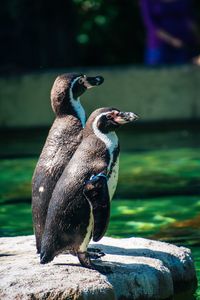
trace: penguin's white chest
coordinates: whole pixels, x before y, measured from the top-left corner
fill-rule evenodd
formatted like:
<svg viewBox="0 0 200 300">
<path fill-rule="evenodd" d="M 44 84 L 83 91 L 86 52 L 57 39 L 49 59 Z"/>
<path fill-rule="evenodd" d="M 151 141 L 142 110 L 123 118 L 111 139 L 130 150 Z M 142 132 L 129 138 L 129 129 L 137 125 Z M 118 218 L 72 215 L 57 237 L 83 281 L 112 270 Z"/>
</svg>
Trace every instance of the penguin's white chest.
<svg viewBox="0 0 200 300">
<path fill-rule="evenodd" d="M 119 156 L 118 156 L 116 161 L 111 171 L 110 178 L 109 176 L 108 183 L 108 188 L 110 200 L 111 201 L 115 192 L 117 185 L 118 181 L 119 165 Z"/>
<path fill-rule="evenodd" d="M 79 251 L 81 252 L 85 252 L 87 249 L 87 247 L 90 241 L 92 232 L 93 232 L 94 226 L 94 219 L 92 211 L 92 206 L 90 202 L 88 201 L 89 202 L 90 210 L 90 215 L 88 227 L 87 226 L 86 234 L 81 245 L 80 244 Z"/>
<path fill-rule="evenodd" d="M 115 192 L 118 180 L 119 164 L 119 156 L 116 152 L 116 150 L 118 147 L 118 138 L 114 131 L 107 134 L 104 134 L 99 131 L 96 127 L 94 127 L 94 131 L 97 137 L 101 139 L 104 143 L 109 154 L 109 161 L 107 170 L 108 178 L 108 185 L 109 197 L 111 201 Z M 117 160 L 114 156 L 115 154 L 118 155 Z"/>
</svg>

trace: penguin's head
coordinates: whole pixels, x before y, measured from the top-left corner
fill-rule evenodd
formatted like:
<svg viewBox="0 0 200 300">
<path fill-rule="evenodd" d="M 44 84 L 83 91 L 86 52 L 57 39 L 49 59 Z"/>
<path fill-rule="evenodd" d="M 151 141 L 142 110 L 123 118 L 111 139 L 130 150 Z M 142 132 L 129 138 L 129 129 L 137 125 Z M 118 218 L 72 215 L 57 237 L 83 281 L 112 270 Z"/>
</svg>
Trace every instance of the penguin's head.
<svg viewBox="0 0 200 300">
<path fill-rule="evenodd" d="M 114 131 L 122 125 L 123 125 L 138 119 L 138 116 L 132 112 L 123 112 L 115 108 L 111 108 L 107 107 L 109 108 L 101 108 L 94 111 L 90 116 L 87 122 L 86 127 L 91 126 L 94 131 L 97 130 L 101 131 L 103 133 L 107 133 L 111 131 Z"/>
<path fill-rule="evenodd" d="M 68 114 L 71 113 L 70 108 L 71 110 L 72 101 L 77 101 L 78 99 L 86 90 L 91 88 L 102 84 L 104 80 L 102 76 L 88 77 L 86 75 L 80 74 L 71 73 L 67 73 L 61 75 L 57 77 L 53 85 L 51 92 L 51 103 L 53 111 L 58 115 Z"/>
</svg>

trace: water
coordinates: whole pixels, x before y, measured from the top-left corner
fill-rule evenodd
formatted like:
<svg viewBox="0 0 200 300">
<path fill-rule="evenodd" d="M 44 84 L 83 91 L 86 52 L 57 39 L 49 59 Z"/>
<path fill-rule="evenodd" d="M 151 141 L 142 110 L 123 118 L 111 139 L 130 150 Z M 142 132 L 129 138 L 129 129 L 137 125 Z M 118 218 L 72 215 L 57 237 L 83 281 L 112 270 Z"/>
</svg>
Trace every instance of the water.
<svg viewBox="0 0 200 300">
<path fill-rule="evenodd" d="M 200 282 L 200 237 L 199 233 L 200 225 L 200 197 L 199 193 L 200 187 L 200 134 L 194 128 L 189 129 L 161 130 L 134 129 L 130 131 L 120 133 L 122 148 L 119 183 L 115 198 L 112 204 L 111 217 L 107 235 L 115 237 L 127 237 L 134 236 L 158 239 L 189 247 L 192 251 L 195 261 L 197 273 Z M 11 236 L 32 234 L 31 207 L 30 199 L 31 179 L 34 168 L 46 134 L 46 130 L 42 130 L 38 133 L 28 131 L 10 132 L 3 134 L 4 147 L 0 148 L 0 211 L 1 215 L 0 224 L 0 236 Z M 187 298 L 200 300 L 200 287 L 196 293 L 195 298 Z"/>
</svg>

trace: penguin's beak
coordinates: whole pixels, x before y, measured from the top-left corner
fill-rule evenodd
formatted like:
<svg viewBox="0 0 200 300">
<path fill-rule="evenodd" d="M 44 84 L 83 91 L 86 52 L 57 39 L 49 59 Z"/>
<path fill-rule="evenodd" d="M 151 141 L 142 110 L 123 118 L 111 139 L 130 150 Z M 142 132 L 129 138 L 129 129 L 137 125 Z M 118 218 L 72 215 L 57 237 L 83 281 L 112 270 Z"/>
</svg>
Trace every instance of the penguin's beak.
<svg viewBox="0 0 200 300">
<path fill-rule="evenodd" d="M 88 89 L 92 88 L 92 87 L 100 85 L 104 82 L 104 78 L 101 76 L 96 76 L 94 77 L 86 77 L 84 82 L 84 86 Z"/>
<path fill-rule="evenodd" d="M 124 124 L 135 121 L 136 120 L 140 118 L 134 113 L 132 112 L 120 112 L 115 118 L 115 122 L 117 122 L 119 124 Z"/>
</svg>

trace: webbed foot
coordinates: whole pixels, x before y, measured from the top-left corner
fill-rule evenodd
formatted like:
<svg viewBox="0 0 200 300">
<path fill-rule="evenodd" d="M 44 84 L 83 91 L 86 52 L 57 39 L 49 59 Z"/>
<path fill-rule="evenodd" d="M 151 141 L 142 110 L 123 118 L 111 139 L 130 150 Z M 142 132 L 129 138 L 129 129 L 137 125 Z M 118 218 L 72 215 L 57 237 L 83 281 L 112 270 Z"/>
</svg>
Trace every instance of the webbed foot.
<svg viewBox="0 0 200 300">
<path fill-rule="evenodd" d="M 102 252 L 102 250 L 98 248 L 95 248 L 89 247 L 87 248 L 88 252 L 96 252 L 97 253 Z"/>
<path fill-rule="evenodd" d="M 93 266 L 92 262 L 90 261 L 90 257 L 88 253 L 89 252 L 78 252 L 77 255 L 80 262 L 83 267 L 91 269 L 94 269 Z"/>
<path fill-rule="evenodd" d="M 82 266 L 86 268 L 96 270 L 100 272 L 102 274 L 107 274 L 112 273 L 112 269 L 111 268 L 107 266 L 103 266 L 98 264 L 95 264 L 90 261 L 90 254 L 89 256 L 88 252 L 79 252 L 77 253 L 78 257 L 78 258 Z"/>
<path fill-rule="evenodd" d="M 94 248 L 88 248 L 87 251 L 88 249 L 87 253 L 88 252 L 90 258 L 93 259 L 98 259 L 106 255 L 105 254 L 105 253 L 100 250 L 102 249 Z"/>
</svg>

